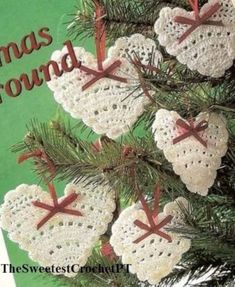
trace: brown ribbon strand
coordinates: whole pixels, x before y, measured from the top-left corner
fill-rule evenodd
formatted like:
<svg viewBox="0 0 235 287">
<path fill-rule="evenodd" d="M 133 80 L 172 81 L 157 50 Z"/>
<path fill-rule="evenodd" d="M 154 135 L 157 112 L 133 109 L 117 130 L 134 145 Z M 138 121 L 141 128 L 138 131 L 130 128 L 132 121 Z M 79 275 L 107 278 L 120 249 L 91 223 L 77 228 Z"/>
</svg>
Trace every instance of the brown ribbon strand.
<svg viewBox="0 0 235 287">
<path fill-rule="evenodd" d="M 106 54 L 105 56 L 106 44 L 106 33 L 105 24 L 103 20 L 104 13 L 103 8 L 100 4 L 100 1 L 98 0 L 94 0 L 95 8 L 96 12 L 95 31 L 96 50 L 97 60 L 98 69 L 101 71 L 103 71 L 103 61 L 105 60 Z"/>
<path fill-rule="evenodd" d="M 86 90 L 87 88 L 91 86 L 96 82 L 101 79 L 105 77 L 110 77 L 119 81 L 122 82 L 126 83 L 127 81 L 127 80 L 121 77 L 116 76 L 111 74 L 115 69 L 121 65 L 121 61 L 119 60 L 116 61 L 105 69 L 99 72 L 97 72 L 96 76 L 93 78 L 87 83 L 82 87 L 82 91 Z"/>
<path fill-rule="evenodd" d="M 41 202 L 39 201 L 34 201 L 31 203 L 35 206 L 49 211 L 49 212 L 37 225 L 37 230 L 39 229 L 56 214 L 59 213 L 63 213 L 72 215 L 77 216 L 82 216 L 81 212 L 76 210 L 66 208 L 69 204 L 73 203 L 77 198 L 79 194 L 73 193 L 72 193 L 64 198 L 60 203 L 59 203 L 53 183 L 47 183 L 48 187 L 51 197 L 53 201 L 53 205 L 49 205 Z M 21 155 L 18 159 L 18 163 L 21 163 L 28 159 L 33 157 L 37 157 L 45 160 L 46 164 L 48 165 L 48 169 L 51 174 L 52 178 L 54 178 L 56 174 L 56 170 L 54 165 L 45 152 L 46 151 L 40 150 L 42 149 L 37 149 L 37 150 L 30 152 L 25 153 Z"/>
<path fill-rule="evenodd" d="M 194 136 L 203 146 L 207 147 L 207 142 L 204 140 L 202 138 L 199 134 L 199 132 L 206 130 L 208 127 L 208 123 L 205 119 L 200 122 L 195 126 L 193 120 L 190 120 L 189 123 L 187 123 L 181 119 L 179 119 L 176 121 L 176 125 L 184 129 L 185 131 L 183 134 L 173 139 L 173 144 L 175 144 L 191 136 Z"/>
<path fill-rule="evenodd" d="M 48 167 L 48 170 L 51 174 L 51 178 L 54 178 L 56 174 L 56 169 L 53 163 L 49 158 L 45 152 L 41 149 L 37 149 L 37 150 L 30 152 L 22 153 L 24 154 L 20 155 L 17 161 L 20 164 L 25 161 L 29 159 L 30 158 L 35 157 L 43 159 L 46 163 Z"/>
<path fill-rule="evenodd" d="M 207 20 L 212 16 L 220 9 L 221 5 L 218 3 L 215 4 L 210 6 L 209 10 L 206 12 L 201 16 L 200 17 L 199 8 L 199 1 L 197 0 L 189 0 L 189 2 L 194 12 L 195 19 L 187 18 L 188 17 L 176 16 L 174 19 L 175 22 L 182 24 L 190 25 L 191 27 L 184 33 L 181 36 L 178 40 L 179 44 L 183 42 L 190 34 L 200 26 L 203 25 L 223 26 L 223 25 L 222 21 L 219 21 Z"/>
<path fill-rule="evenodd" d="M 145 239 L 152 234 L 155 234 L 160 236 L 171 242 L 172 240 L 170 236 L 164 232 L 159 229 L 163 228 L 166 225 L 171 221 L 173 217 L 169 215 L 159 223 L 157 223 L 157 219 L 159 212 L 158 207 L 159 209 L 160 193 L 160 187 L 161 186 L 157 185 L 154 195 L 154 203 L 153 210 L 150 209 L 146 201 L 141 193 L 139 195 L 140 200 L 142 205 L 142 207 L 147 217 L 149 224 L 150 225 L 148 225 L 144 223 L 139 220 L 135 220 L 134 223 L 135 225 L 144 230 L 147 231 L 146 233 L 141 236 L 137 239 L 132 242 L 134 243 L 138 243 Z"/>
<path fill-rule="evenodd" d="M 96 79 L 101 73 L 102 75 L 103 71 L 100 72 L 87 67 L 83 65 L 81 65 L 79 69 L 82 71 L 86 72 L 88 74 L 94 75 Z M 123 78 L 124 77 L 120 77 L 116 75 L 115 75 L 108 73 L 110 74 L 106 74 L 105 77 L 108 78 L 118 81 L 125 83 L 127 83 L 127 79 Z M 117 62 L 120 62 L 118 61 L 114 62 L 113 64 Z M 82 89 L 83 91 L 84 89 L 84 85 Z M 87 85 L 86 83 L 85 85 Z"/>
<path fill-rule="evenodd" d="M 106 41 L 106 33 L 105 24 L 103 19 L 104 15 L 104 12 L 99 0 L 94 0 L 95 8 L 96 19 L 95 26 L 95 41 L 96 47 L 97 63 L 98 71 L 95 70 L 90 68 L 83 65 L 81 65 L 80 70 L 81 70 L 89 74 L 95 75 L 94 76 L 94 77 L 82 87 L 82 91 L 84 91 L 95 83 L 99 80 L 103 78 L 109 78 L 120 82 L 127 83 L 127 79 L 114 75 L 113 72 L 121 65 L 121 61 L 119 60 L 116 61 L 107 67 L 105 68 L 103 67 L 103 63 L 105 59 Z"/>
</svg>

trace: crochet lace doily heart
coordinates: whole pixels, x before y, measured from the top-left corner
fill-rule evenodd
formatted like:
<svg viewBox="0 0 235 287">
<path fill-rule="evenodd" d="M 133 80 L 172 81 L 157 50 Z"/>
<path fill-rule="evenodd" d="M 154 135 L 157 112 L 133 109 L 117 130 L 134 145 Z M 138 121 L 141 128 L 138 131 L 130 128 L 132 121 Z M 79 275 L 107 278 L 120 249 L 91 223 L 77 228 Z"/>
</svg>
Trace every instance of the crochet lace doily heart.
<svg viewBox="0 0 235 287">
<path fill-rule="evenodd" d="M 211 7 L 217 3 L 221 5 L 218 11 L 213 14 L 208 20 L 213 21 L 221 21 L 224 26 L 208 25 L 201 25 L 198 27 L 181 42 L 179 42 L 180 37 L 190 28 L 190 24 L 181 24 L 176 22 L 176 16 L 185 17 L 194 20 L 195 18 L 194 12 L 187 12 L 186 10 L 179 8 L 172 9 L 168 7 L 163 8 L 160 12 L 160 16 L 155 25 L 155 32 L 159 35 L 158 39 L 161 45 L 165 46 L 168 53 L 174 56 L 176 56 L 178 61 L 188 66 L 192 70 L 197 70 L 200 74 L 208 76 L 217 77 L 223 76 L 226 70 L 231 67 L 235 58 L 235 9 L 231 1 L 232 0 L 211 0 L 200 9 L 200 16 L 206 13 Z"/>
<path fill-rule="evenodd" d="M 80 267 L 85 265 L 94 245 L 102 234 L 106 231 L 108 224 L 112 219 L 115 207 L 114 196 L 114 192 L 109 190 L 107 186 L 100 185 L 95 187 L 91 185 L 85 187 L 85 183 L 68 184 L 65 189 L 65 196 L 75 192 L 79 194 L 78 198 L 68 207 L 80 211 L 83 216 L 75 216 L 61 213 L 57 213 L 38 230 L 36 226 L 39 220 L 43 218 L 49 211 L 35 207 L 31 202 L 38 200 L 44 203 L 51 204 L 52 200 L 48 193 L 43 191 L 39 186 L 22 184 L 14 190 L 8 192 L 5 196 L 5 200 L 0 209 L 0 220 L 1 226 L 4 230 L 8 231 L 8 235 L 11 240 L 19 244 L 22 249 L 28 251 L 30 258 L 45 267 L 54 265 L 62 267 L 75 264 Z M 77 273 L 66 273 L 65 276 L 72 277 Z M 60 201 L 64 198 L 60 198 Z"/>
<path fill-rule="evenodd" d="M 145 232 L 134 224 L 134 220 L 141 220 L 143 223 L 148 224 L 145 212 L 136 204 L 124 210 L 112 227 L 112 234 L 110 242 L 113 247 L 115 252 L 118 256 L 122 256 L 122 260 L 123 264 L 131 264 L 130 269 L 131 272 L 136 274 L 139 280 L 143 281 L 147 280 L 151 284 L 157 284 L 161 279 L 169 274 L 177 263 L 179 262 L 183 253 L 189 250 L 191 244 L 189 239 L 184 239 L 178 234 L 168 231 L 164 231 L 172 238 L 172 243 L 156 234 L 152 234 L 137 244 L 132 242 L 145 233 Z M 173 218 L 171 223 L 162 228 L 162 232 L 166 228 L 182 222 L 182 213 L 180 207 L 188 208 L 188 203 L 186 199 L 182 198 L 177 198 L 176 200 L 165 205 L 163 212 L 158 215 L 158 223 L 167 216 L 172 214 Z"/>
<path fill-rule="evenodd" d="M 126 37 L 120 38 L 116 41 L 115 45 L 108 50 L 108 56 L 102 65 L 106 68 L 117 60 L 121 60 L 121 65 L 115 70 L 113 74 L 127 79 L 127 83 L 120 82 L 107 78 L 103 78 L 96 82 L 86 90 L 82 91 L 82 86 L 94 77 L 76 68 L 71 72 L 65 73 L 60 77 L 56 77 L 52 69 L 52 80 L 47 84 L 53 92 L 56 100 L 68 112 L 75 118 L 82 119 L 84 123 L 90 127 L 98 134 L 104 134 L 113 139 L 128 131 L 130 127 L 134 124 L 138 117 L 143 113 L 145 105 L 149 103 L 149 99 L 142 94 L 142 90 L 138 88 L 138 75 L 134 67 L 130 62 L 129 57 L 137 55 L 141 60 L 143 64 L 149 64 L 150 55 L 153 51 L 155 56 L 153 63 L 156 67 L 162 59 L 162 55 L 157 51 L 154 41 L 139 34 L 133 34 L 130 38 Z M 97 61 L 95 57 L 84 49 L 80 47 L 75 47 L 74 49 L 77 58 L 82 64 L 97 71 Z M 68 52 L 66 47 L 60 51 L 55 51 L 51 59 L 55 61 L 60 65 L 61 58 Z"/>
<path fill-rule="evenodd" d="M 177 120 L 180 119 L 186 122 L 174 111 L 168 111 L 161 108 L 157 113 L 152 128 L 157 146 L 159 149 L 163 150 L 165 156 L 168 161 L 172 163 L 174 172 L 179 175 L 189 191 L 203 195 L 207 195 L 209 189 L 213 184 L 217 174 L 216 170 L 221 166 L 221 158 L 225 155 L 227 150 L 228 134 L 226 127 L 226 121 L 224 117 L 218 114 L 212 113 L 200 113 L 195 120 L 194 126 L 203 121 L 207 121 L 208 126 L 205 130 L 198 133 L 198 135 L 208 146 L 204 146 L 195 136 L 190 136 L 177 143 L 173 143 L 174 139 L 180 136 L 186 132 L 184 129 L 176 124 Z"/>
</svg>

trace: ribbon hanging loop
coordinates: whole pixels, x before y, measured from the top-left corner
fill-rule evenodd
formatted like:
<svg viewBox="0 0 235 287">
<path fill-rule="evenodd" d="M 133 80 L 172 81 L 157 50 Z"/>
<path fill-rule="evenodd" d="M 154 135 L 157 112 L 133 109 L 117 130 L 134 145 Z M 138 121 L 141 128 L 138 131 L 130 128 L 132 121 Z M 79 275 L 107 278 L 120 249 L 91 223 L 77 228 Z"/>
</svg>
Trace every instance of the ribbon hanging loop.
<svg viewBox="0 0 235 287">
<path fill-rule="evenodd" d="M 61 202 L 58 202 L 58 200 L 56 192 L 53 183 L 47 183 L 50 194 L 51 197 L 53 201 L 53 204 L 51 205 L 38 201 L 34 201 L 31 203 L 35 206 L 46 210 L 49 211 L 47 215 L 41 219 L 39 223 L 37 225 L 37 230 L 39 229 L 48 221 L 55 215 L 58 213 L 63 213 L 72 215 L 77 216 L 82 216 L 81 212 L 77 210 L 72 209 L 68 209 L 67 206 L 74 202 L 78 197 L 78 194 L 74 193 L 72 193 L 64 198 Z M 30 158 L 35 157 L 43 159 L 46 163 L 48 167 L 49 172 L 51 173 L 51 177 L 54 178 L 56 174 L 56 169 L 53 163 L 49 158 L 44 150 L 40 149 L 37 149 L 37 150 L 25 153 L 21 155 L 18 159 L 18 163 L 22 163 Z"/>
<path fill-rule="evenodd" d="M 105 26 L 104 17 L 105 16 L 103 7 L 101 5 L 100 0 L 93 0 L 95 7 L 95 43 L 96 47 L 97 65 L 98 71 L 95 70 L 85 66 L 81 65 L 79 69 L 85 72 L 94 76 L 91 80 L 89 80 L 86 84 L 82 86 L 82 91 L 84 91 L 95 83 L 99 80 L 103 78 L 109 78 L 123 83 L 127 83 L 127 79 L 124 78 L 113 74 L 116 69 L 121 66 L 122 62 L 119 60 L 114 61 L 113 63 L 105 68 L 103 67 L 103 63 L 106 57 L 106 30 Z"/>
</svg>

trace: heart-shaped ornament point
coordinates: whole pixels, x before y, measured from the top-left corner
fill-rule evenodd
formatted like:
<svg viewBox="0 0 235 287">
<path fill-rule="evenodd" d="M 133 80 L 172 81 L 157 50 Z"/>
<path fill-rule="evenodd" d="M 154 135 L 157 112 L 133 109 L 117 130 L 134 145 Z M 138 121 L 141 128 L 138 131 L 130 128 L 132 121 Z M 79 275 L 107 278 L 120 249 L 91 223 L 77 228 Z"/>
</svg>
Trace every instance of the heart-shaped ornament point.
<svg viewBox="0 0 235 287">
<path fill-rule="evenodd" d="M 113 139 L 129 131 L 130 127 L 134 124 L 140 115 L 144 112 L 145 106 L 150 100 L 144 94 L 142 89 L 138 88 L 139 84 L 138 74 L 130 58 L 138 57 L 143 65 L 148 65 L 150 61 L 150 54 L 154 55 L 152 62 L 154 66 L 158 66 L 162 59 L 161 53 L 157 51 L 155 42 L 153 40 L 146 38 L 140 34 L 135 34 L 130 37 L 119 38 L 113 46 L 108 51 L 108 57 L 103 63 L 104 70 L 116 63 L 120 63 L 112 73 L 111 77 L 115 76 L 126 80 L 126 82 L 117 81 L 109 76 L 101 78 L 84 90 L 84 86 L 92 80 L 94 76 L 85 72 L 78 68 L 74 69 L 70 72 L 66 73 L 59 77 L 57 77 L 51 68 L 51 81 L 47 84 L 53 92 L 56 100 L 68 112 L 75 118 L 82 119 L 84 123 L 90 127 L 98 134 L 104 134 Z M 79 47 L 75 47 L 74 49 L 77 60 L 81 61 L 82 66 L 88 67 L 94 71 L 98 72 L 97 67 L 97 59 L 83 48 Z M 56 61 L 60 67 L 63 56 L 68 52 L 66 46 L 62 51 L 55 51 L 52 56 L 52 60 Z M 72 60 L 67 57 L 68 62 Z"/>
<path fill-rule="evenodd" d="M 159 43 L 164 46 L 169 54 L 176 56 L 177 60 L 183 64 L 187 65 L 190 70 L 197 70 L 200 74 L 217 78 L 223 76 L 226 70 L 232 66 L 235 58 L 235 8 L 230 0 L 211 0 L 199 10 L 197 5 L 199 1 L 195 0 L 192 0 L 194 12 L 190 12 L 178 7 L 173 9 L 166 7 L 161 10 L 159 18 L 155 24 L 155 31 L 158 35 Z"/>
<path fill-rule="evenodd" d="M 157 284 L 166 276 L 170 273 L 176 264 L 180 261 L 182 254 L 190 248 L 191 243 L 189 239 L 185 239 L 178 235 L 165 229 L 178 223 L 182 223 L 183 217 L 181 210 L 182 206 L 188 209 L 188 201 L 181 197 L 172 202 L 166 204 L 163 212 L 158 214 L 156 223 L 161 224 L 165 218 L 170 216 L 172 218 L 171 223 L 169 223 L 160 229 L 160 232 L 168 235 L 171 239 L 171 242 L 157 234 L 153 233 L 139 242 L 135 243 L 137 239 L 142 237 L 147 232 L 135 225 L 136 220 L 140 222 L 144 225 L 149 225 L 148 220 L 144 210 L 137 205 L 134 205 L 125 209 L 120 215 L 118 219 L 112 227 L 112 234 L 110 242 L 113 247 L 115 252 L 118 256 L 122 256 L 122 260 L 123 264 L 130 264 L 130 271 L 136 274 L 139 280 L 143 281 L 147 280 L 151 284 Z"/>
<path fill-rule="evenodd" d="M 163 150 L 165 156 L 168 161 L 172 163 L 174 172 L 179 175 L 189 191 L 203 195 L 207 195 L 209 189 L 213 184 L 217 174 L 217 170 L 221 164 L 221 158 L 225 155 L 227 150 L 228 134 L 226 126 L 226 120 L 222 115 L 214 113 L 200 113 L 193 122 L 187 121 L 181 118 L 177 112 L 160 109 L 156 114 L 152 128 L 156 144 L 159 149 Z"/>
<path fill-rule="evenodd" d="M 5 199 L 0 210 L 0 219 L 1 227 L 8 232 L 8 235 L 11 240 L 18 243 L 22 249 L 27 251 L 31 259 L 37 262 L 43 267 L 52 266 L 66 267 L 76 264 L 76 269 L 85 265 L 89 256 L 91 255 L 92 248 L 102 234 L 106 231 L 108 224 L 112 219 L 115 207 L 114 194 L 107 185 L 98 185 L 100 186 L 86 185 L 85 182 L 76 184 L 68 184 L 64 192 L 65 196 L 59 199 L 58 202 L 62 202 L 64 198 L 74 193 L 79 195 L 66 209 L 80 211 L 83 216 L 76 216 L 59 212 L 49 219 L 44 225 L 37 229 L 37 225 L 44 217 L 48 215 L 48 210 L 43 209 L 33 205 L 35 201 L 52 206 L 53 202 L 49 194 L 36 185 L 29 185 L 23 184 L 19 186 L 14 190 L 10 191 L 5 195 Z M 69 273 L 65 271 L 64 275 L 68 277 L 75 277 L 76 273 Z M 62 273 L 53 273 L 59 275 Z"/>
</svg>

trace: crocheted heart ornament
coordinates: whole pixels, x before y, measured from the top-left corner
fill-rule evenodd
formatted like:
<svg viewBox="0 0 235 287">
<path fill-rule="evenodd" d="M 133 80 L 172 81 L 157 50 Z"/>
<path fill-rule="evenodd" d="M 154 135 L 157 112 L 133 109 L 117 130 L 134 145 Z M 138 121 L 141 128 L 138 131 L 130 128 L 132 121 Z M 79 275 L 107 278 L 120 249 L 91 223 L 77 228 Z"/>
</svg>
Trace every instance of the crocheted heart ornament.
<svg viewBox="0 0 235 287">
<path fill-rule="evenodd" d="M 200 113 L 194 121 L 190 121 L 188 122 L 181 118 L 177 112 L 173 111 L 168 111 L 164 109 L 160 109 L 156 114 L 152 128 L 157 147 L 163 151 L 166 158 L 173 166 L 174 172 L 179 175 L 189 191 L 203 195 L 207 195 L 209 189 L 213 184 L 217 174 L 216 170 L 221 166 L 221 158 L 225 155 L 227 150 L 228 134 L 226 127 L 226 121 L 221 115 L 214 113 Z"/>
<path fill-rule="evenodd" d="M 62 212 L 55 213 L 49 216 L 53 211 L 48 208 L 48 210 L 38 207 L 39 205 L 48 206 L 52 206 L 53 202 L 49 194 L 36 185 L 30 185 L 23 184 L 19 186 L 14 190 L 8 192 L 5 196 L 5 200 L 0 209 L 0 220 L 1 226 L 4 230 L 8 231 L 8 235 L 11 240 L 18 243 L 22 249 L 28 251 L 30 258 L 45 267 L 54 265 L 62 267 L 75 265 L 80 267 L 85 265 L 94 245 L 102 234 L 106 231 L 108 224 L 112 219 L 115 207 L 114 194 L 107 186 L 100 185 L 95 187 L 90 185 L 86 187 L 84 182 L 77 184 L 67 184 L 64 193 L 66 195 L 58 200 L 59 205 L 64 202 L 65 198 L 75 194 L 79 196 L 68 206 L 64 204 Z M 68 277 L 73 277 L 77 273 L 65 273 L 64 275 Z M 38 223 L 47 218 L 39 229 Z M 82 216 L 74 216 L 74 212 L 80 212 Z M 39 202 L 37 206 L 33 205 L 33 202 Z M 55 275 L 60 275 L 56 272 Z"/>
<path fill-rule="evenodd" d="M 90 127 L 98 134 L 104 134 L 113 139 L 128 131 L 130 127 L 134 124 L 138 117 L 143 113 L 145 105 L 149 103 L 149 99 L 143 93 L 142 89 L 137 87 L 139 84 L 137 71 L 129 58 L 137 56 L 141 59 L 142 64 L 149 65 L 150 55 L 154 51 L 153 65 L 157 66 L 162 58 L 161 52 L 157 52 L 155 42 L 139 34 L 135 34 L 130 37 L 119 38 L 113 47 L 108 50 L 108 57 L 103 63 L 104 70 L 113 64 L 119 62 L 119 66 L 112 71 L 111 77 L 116 76 L 127 81 L 125 82 L 119 81 L 109 77 L 103 77 L 87 87 L 87 83 L 91 82 L 94 77 L 94 75 L 85 72 L 78 68 L 68 73 L 64 73 L 61 77 L 57 77 L 51 69 L 52 80 L 47 84 L 53 92 L 56 100 L 68 112 L 75 118 L 82 119 L 84 123 Z M 83 48 L 79 47 L 74 48 L 77 60 L 81 61 L 82 66 L 88 67 L 97 73 L 97 59 Z M 60 51 L 55 51 L 50 59 L 56 61 L 61 67 L 61 59 L 68 52 L 66 47 Z"/>
<path fill-rule="evenodd" d="M 112 227 L 112 234 L 110 242 L 113 247 L 115 252 L 118 256 L 122 256 L 122 260 L 123 264 L 130 264 L 130 271 L 136 274 L 139 280 L 143 281 L 147 280 L 151 284 L 157 284 L 163 278 L 169 274 L 177 263 L 179 262 L 183 253 L 189 250 L 191 244 L 189 239 L 184 239 L 178 234 L 165 230 L 166 227 L 174 226 L 176 224 L 182 223 L 182 213 L 180 207 L 188 208 L 188 203 L 186 199 L 180 197 L 173 202 L 166 204 L 162 213 L 159 213 L 156 219 L 159 229 L 157 234 L 153 232 L 147 236 L 145 236 L 146 231 L 143 230 L 145 225 L 149 225 L 148 218 L 144 210 L 140 208 L 137 204 L 127 208 L 122 212 L 117 220 Z M 171 223 L 163 224 L 164 220 L 169 216 L 171 219 Z M 135 223 L 138 222 L 142 223 L 143 229 L 139 228 Z M 169 236 L 169 240 L 163 237 L 161 235 Z M 160 227 L 161 225 L 165 227 Z"/>
<path fill-rule="evenodd" d="M 200 74 L 213 77 L 219 77 L 223 76 L 226 70 L 231 67 L 235 58 L 235 9 L 231 1 L 232 0 L 211 0 L 199 10 L 198 4 L 198 0 L 191 0 L 190 3 L 194 11 L 189 13 L 185 10 L 177 7 L 173 9 L 166 7 L 161 10 L 159 19 L 155 22 L 155 31 L 158 35 L 158 39 L 161 45 L 165 46 L 168 53 L 174 56 L 176 56 L 178 61 L 188 66 L 192 70 L 197 70 Z"/>
</svg>

